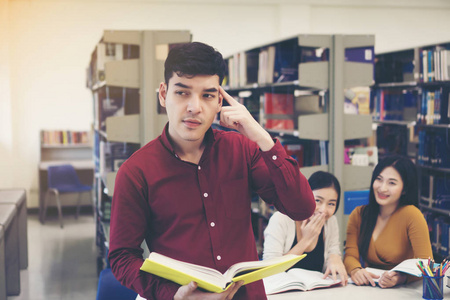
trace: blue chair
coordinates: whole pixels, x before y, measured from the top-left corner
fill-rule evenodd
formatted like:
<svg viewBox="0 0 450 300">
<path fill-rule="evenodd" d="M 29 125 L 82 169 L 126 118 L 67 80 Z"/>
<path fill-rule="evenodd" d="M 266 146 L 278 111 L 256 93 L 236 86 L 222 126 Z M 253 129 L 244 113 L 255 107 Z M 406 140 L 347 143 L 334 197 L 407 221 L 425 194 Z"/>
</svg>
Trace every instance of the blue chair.
<svg viewBox="0 0 450 300">
<path fill-rule="evenodd" d="M 114 276 L 110 268 L 108 268 L 101 271 L 99 278 L 97 294 L 96 300 L 133 300 L 137 298 L 137 293 L 129 289 L 121 284 Z"/>
<path fill-rule="evenodd" d="M 60 194 L 75 193 L 79 193 L 76 211 L 76 219 L 79 215 L 80 205 L 82 193 L 87 192 L 91 193 L 92 191 L 92 187 L 81 183 L 76 171 L 72 165 L 68 164 L 66 165 L 60 165 L 52 166 L 48 167 L 48 189 L 45 196 L 44 201 L 43 217 L 42 221 L 43 225 L 45 223 L 46 213 L 49 198 L 52 194 L 55 197 L 57 206 L 60 224 L 61 228 L 63 228 L 62 210 L 61 207 Z"/>
</svg>

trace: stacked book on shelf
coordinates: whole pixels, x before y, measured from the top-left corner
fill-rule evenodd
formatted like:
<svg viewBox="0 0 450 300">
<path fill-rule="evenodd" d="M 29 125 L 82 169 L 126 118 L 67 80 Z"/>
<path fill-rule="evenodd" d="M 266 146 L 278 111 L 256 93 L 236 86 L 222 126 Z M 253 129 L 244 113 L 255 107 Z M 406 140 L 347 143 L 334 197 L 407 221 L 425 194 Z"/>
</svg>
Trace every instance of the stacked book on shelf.
<svg viewBox="0 0 450 300">
<path fill-rule="evenodd" d="M 449 43 L 444 45 L 438 45 L 428 48 L 424 48 L 419 50 L 420 60 L 420 77 L 422 82 L 445 81 L 450 80 L 450 47 Z"/>
<path fill-rule="evenodd" d="M 432 130 L 423 130 L 419 132 L 419 142 L 417 162 L 421 165 L 423 165 L 440 168 L 450 168 L 450 143 L 449 130 L 445 128 L 439 128 Z"/>
<path fill-rule="evenodd" d="M 450 90 L 446 87 L 440 87 L 432 89 L 431 88 L 423 89 L 420 104 L 417 121 L 418 124 L 424 124 L 428 125 L 439 124 L 449 124 L 450 114 L 449 98 Z"/>
<path fill-rule="evenodd" d="M 328 47 L 299 46 L 299 39 L 295 37 L 261 47 L 239 52 L 227 58 L 228 73 L 226 77 L 225 85 L 227 85 L 231 88 L 236 88 L 250 86 L 263 86 L 281 83 L 294 82 L 299 81 L 302 71 L 302 66 L 306 68 L 306 64 L 321 62 L 328 63 L 330 54 Z M 367 47 L 345 48 L 345 61 L 352 62 L 373 64 L 374 60 L 374 46 Z M 310 74 L 308 69 L 303 75 Z"/>
<path fill-rule="evenodd" d="M 372 92 L 373 119 L 377 121 L 406 121 L 415 120 L 417 117 L 417 108 L 420 97 L 417 90 L 403 89 L 386 89 L 378 88 Z"/>
<path fill-rule="evenodd" d="M 88 131 L 83 131 L 61 130 L 41 130 L 41 144 L 50 146 L 61 145 L 80 145 L 89 144 L 90 140 L 89 135 L 90 135 Z"/>
</svg>

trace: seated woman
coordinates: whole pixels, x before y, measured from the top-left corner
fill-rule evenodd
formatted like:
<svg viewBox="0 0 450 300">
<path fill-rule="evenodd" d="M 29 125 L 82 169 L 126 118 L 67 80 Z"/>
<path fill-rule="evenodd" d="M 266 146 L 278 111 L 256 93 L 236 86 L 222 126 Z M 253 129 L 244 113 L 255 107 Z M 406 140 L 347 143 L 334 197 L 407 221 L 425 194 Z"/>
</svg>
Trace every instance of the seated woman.
<svg viewBox="0 0 450 300">
<path fill-rule="evenodd" d="M 346 285 L 348 277 L 341 258 L 339 242 L 339 232 L 337 220 L 334 214 L 338 210 L 340 199 L 340 185 L 335 176 L 327 172 L 319 171 L 311 175 L 308 181 L 310 185 L 316 201 L 316 209 L 314 214 L 308 220 L 302 221 L 294 221 L 287 216 L 276 211 L 270 219 L 267 227 L 264 232 L 264 240 L 263 259 L 267 259 L 281 256 L 287 254 L 293 254 L 300 255 L 304 253 L 309 254 L 304 258 L 292 267 L 325 272 L 324 278 L 331 274 L 335 281 L 338 273 L 343 285 Z"/>
<path fill-rule="evenodd" d="M 427 223 L 421 211 L 415 206 L 418 202 L 418 183 L 415 165 L 407 158 L 398 155 L 388 157 L 380 161 L 373 171 L 370 189 L 369 201 L 367 205 L 357 207 L 351 214 L 348 221 L 344 263 L 351 278 L 357 285 L 375 285 L 373 278 L 379 277 L 369 272 L 363 267 L 371 267 L 389 270 L 404 260 L 412 258 L 427 258 L 432 257 L 432 252 Z M 418 278 L 397 272 L 384 272 L 379 279 L 379 287 L 387 288 L 402 284 Z"/>
</svg>

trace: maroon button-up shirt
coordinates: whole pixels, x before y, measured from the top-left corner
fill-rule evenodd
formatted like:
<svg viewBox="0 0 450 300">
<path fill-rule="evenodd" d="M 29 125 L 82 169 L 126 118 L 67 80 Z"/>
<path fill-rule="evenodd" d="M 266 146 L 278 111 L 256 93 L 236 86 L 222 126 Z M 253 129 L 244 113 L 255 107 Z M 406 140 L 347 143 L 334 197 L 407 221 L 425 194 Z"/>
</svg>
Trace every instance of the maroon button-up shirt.
<svg viewBox="0 0 450 300">
<path fill-rule="evenodd" d="M 167 126 L 162 135 L 137 151 L 120 167 L 116 179 L 111 214 L 109 259 L 115 276 L 121 283 L 148 299 L 172 299 L 180 285 L 139 270 L 143 262 L 141 244 L 144 238 L 150 251 L 154 251 L 176 259 L 213 268 L 223 273 L 234 263 L 258 259 L 251 221 L 251 195 L 253 189 L 261 198 L 295 220 L 302 220 L 311 216 L 315 208 L 315 201 L 307 180 L 300 172 L 296 161 L 287 155 L 278 140 L 270 151 L 262 152 L 255 143 L 238 133 L 210 129 L 205 136 L 206 147 L 198 165 L 178 159 L 168 139 Z M 233 299 L 266 299 L 263 283 L 259 281 L 240 288 Z"/>
</svg>

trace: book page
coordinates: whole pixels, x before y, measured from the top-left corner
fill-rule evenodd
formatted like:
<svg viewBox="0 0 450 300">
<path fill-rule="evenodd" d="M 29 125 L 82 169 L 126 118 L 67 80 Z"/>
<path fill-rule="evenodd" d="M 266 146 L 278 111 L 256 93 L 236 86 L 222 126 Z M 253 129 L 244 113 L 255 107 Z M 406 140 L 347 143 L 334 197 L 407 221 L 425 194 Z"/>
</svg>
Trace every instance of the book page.
<svg viewBox="0 0 450 300">
<path fill-rule="evenodd" d="M 320 272 L 316 271 L 307 270 L 298 268 L 293 268 L 288 271 L 268 277 L 264 279 L 264 283 L 267 295 L 293 290 L 307 291 L 313 289 L 329 287 L 341 284 L 341 280 L 337 280 L 336 282 L 330 277 L 323 279 L 324 274 Z"/>
<path fill-rule="evenodd" d="M 332 286 L 333 285 L 338 284 L 342 281 L 338 278 L 335 282 L 331 277 L 323 278 L 324 274 L 320 272 L 316 271 L 307 270 L 298 268 L 294 268 L 286 272 L 295 278 L 298 281 L 302 282 L 308 290 L 316 288 Z"/>
<path fill-rule="evenodd" d="M 298 281 L 292 276 L 285 272 L 283 272 L 263 279 L 264 284 L 266 293 L 268 295 L 274 294 L 286 291 L 292 290 L 296 290 L 305 291 L 306 289 L 303 283 Z"/>
<path fill-rule="evenodd" d="M 422 273 L 418 267 L 417 266 L 417 262 L 422 261 L 424 265 L 428 265 L 428 260 L 426 259 L 407 259 L 399 264 L 390 271 L 397 271 L 409 274 L 417 277 L 421 277 Z"/>
<path fill-rule="evenodd" d="M 265 260 L 243 262 L 237 263 L 231 266 L 224 274 L 225 278 L 229 279 L 231 281 L 232 278 L 239 275 L 239 276 L 249 272 L 249 271 L 253 271 L 270 266 L 278 264 L 292 260 L 299 257 L 296 255 L 291 254 L 278 257 Z"/>
<path fill-rule="evenodd" d="M 227 281 L 221 273 L 214 269 L 181 261 L 153 252 L 152 252 L 146 260 L 141 268 L 143 270 L 173 281 L 183 285 L 188 284 L 191 280 L 196 281 L 199 285 L 201 287 L 209 290 L 205 284 L 210 284 L 223 289 L 226 287 Z M 182 282 L 178 281 L 183 278 Z"/>
</svg>

